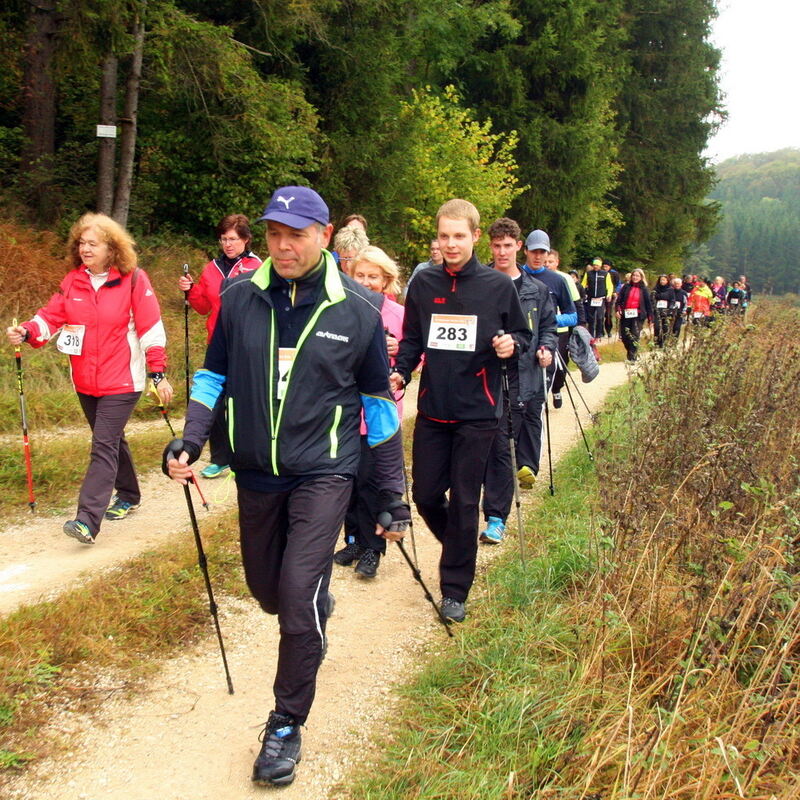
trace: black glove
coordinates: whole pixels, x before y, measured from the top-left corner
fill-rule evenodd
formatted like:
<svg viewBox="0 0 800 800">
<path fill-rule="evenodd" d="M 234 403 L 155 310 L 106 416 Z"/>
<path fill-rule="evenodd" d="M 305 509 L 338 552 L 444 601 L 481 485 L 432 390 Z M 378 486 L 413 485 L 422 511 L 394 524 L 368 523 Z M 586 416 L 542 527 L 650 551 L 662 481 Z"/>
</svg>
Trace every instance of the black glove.
<svg viewBox="0 0 800 800">
<path fill-rule="evenodd" d="M 188 464 L 192 464 L 199 458 L 202 448 L 198 445 L 188 440 L 178 439 L 173 439 L 166 447 L 162 456 L 162 472 L 169 477 L 169 473 L 167 465 L 168 460 L 173 459 L 177 459 L 184 450 L 189 456 Z"/>
<path fill-rule="evenodd" d="M 396 532 L 402 532 L 408 529 L 411 520 L 410 507 L 403 499 L 401 495 L 393 492 L 381 491 L 378 498 L 378 506 L 377 521 L 384 529 Z"/>
</svg>

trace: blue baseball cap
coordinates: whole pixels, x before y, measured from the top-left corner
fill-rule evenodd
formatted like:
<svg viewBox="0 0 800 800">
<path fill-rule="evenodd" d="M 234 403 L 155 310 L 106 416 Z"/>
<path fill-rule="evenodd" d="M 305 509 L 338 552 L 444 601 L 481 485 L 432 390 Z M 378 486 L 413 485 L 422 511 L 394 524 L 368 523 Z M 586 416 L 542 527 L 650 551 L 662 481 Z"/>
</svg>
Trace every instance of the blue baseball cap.
<svg viewBox="0 0 800 800">
<path fill-rule="evenodd" d="M 275 221 L 293 228 L 302 229 L 316 222 L 325 225 L 329 223 L 329 211 L 328 207 L 319 194 L 309 187 L 297 186 L 284 186 L 274 192 L 263 214 L 258 221 Z"/>
<path fill-rule="evenodd" d="M 540 229 L 535 229 L 527 237 L 525 243 L 525 249 L 529 251 L 540 249 L 549 252 L 551 249 L 549 236 L 546 232 Z"/>
</svg>

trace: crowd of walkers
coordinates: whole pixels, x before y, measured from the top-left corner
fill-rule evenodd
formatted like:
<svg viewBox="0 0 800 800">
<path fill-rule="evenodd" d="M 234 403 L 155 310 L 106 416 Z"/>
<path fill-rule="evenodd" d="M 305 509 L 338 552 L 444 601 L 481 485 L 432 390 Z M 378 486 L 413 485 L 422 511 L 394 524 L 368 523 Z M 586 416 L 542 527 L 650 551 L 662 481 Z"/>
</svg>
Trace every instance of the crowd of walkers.
<svg viewBox="0 0 800 800">
<path fill-rule="evenodd" d="M 215 229 L 221 252 L 194 277 L 188 270 L 175 283 L 189 307 L 206 318 L 207 348 L 203 366 L 194 375 L 182 439 L 171 442 L 164 452 L 163 471 L 183 485 L 196 480 L 191 467 L 208 441 L 211 461 L 199 474 L 208 479 L 232 473 L 236 482 L 242 559 L 248 587 L 266 613 L 278 616 L 280 640 L 274 686 L 275 703 L 266 723 L 251 780 L 262 785 L 291 783 L 300 757 L 301 732 L 314 700 L 317 672 L 327 649 L 326 623 L 335 606 L 329 585 L 334 564 L 374 581 L 389 540 L 401 542 L 411 522 L 410 502 L 440 544 L 438 617 L 446 623 L 465 621 L 480 543 L 501 544 L 515 493 L 536 484 L 541 458 L 544 412 L 561 407 L 569 360 L 593 362 L 597 343 L 617 332 L 631 361 L 636 359 L 643 325 L 650 321 L 659 348 L 678 340 L 683 322 L 708 326 L 717 314 L 743 314 L 751 298 L 745 276 L 731 284 L 690 275 L 659 275 L 651 289 L 641 268 L 622 276 L 609 259 L 593 258 L 583 271 L 564 271 L 546 230 L 534 229 L 524 236 L 517 221 L 503 216 L 486 226 L 491 263 L 483 264 L 474 251 L 482 235 L 479 210 L 467 200 L 452 199 L 439 208 L 427 259 L 415 267 L 404 290 L 397 261 L 369 240 L 365 218 L 352 214 L 335 236 L 325 200 L 308 187 L 286 186 L 275 191 L 258 223 L 265 223 L 267 259 L 253 254 L 250 221 L 241 214 L 226 215 Z M 78 399 L 92 430 L 92 450 L 75 517 L 62 526 L 66 535 L 93 545 L 103 519 L 122 520 L 138 506 L 141 497 L 123 427 L 148 380 L 164 405 L 173 394 L 166 376 L 165 339 L 158 303 L 147 275 L 137 266 L 133 239 L 107 216 L 89 213 L 76 222 L 67 244 L 73 267 L 47 305 L 26 322 L 7 329 L 9 342 L 39 347 L 58 334 L 58 349 L 68 355 Z M 420 373 L 409 485 L 401 435 L 403 394 L 416 373 Z"/>
<path fill-rule="evenodd" d="M 586 311 L 587 327 L 596 344 L 605 337 L 611 338 L 614 331 L 613 318 L 617 318 L 618 334 L 625 347 L 628 361 L 636 361 L 642 328 L 647 321 L 652 324 L 654 341 L 659 348 L 678 341 L 683 325 L 688 322 L 696 326 L 710 326 L 717 315 L 725 314 L 743 316 L 750 301 L 751 291 L 745 275 L 729 283 L 719 275 L 711 280 L 695 275 L 660 274 L 650 290 L 644 271 L 637 268 L 621 277 L 611 261 L 595 258 L 586 268 L 581 279 L 574 273 L 583 288 L 582 298 Z"/>
</svg>

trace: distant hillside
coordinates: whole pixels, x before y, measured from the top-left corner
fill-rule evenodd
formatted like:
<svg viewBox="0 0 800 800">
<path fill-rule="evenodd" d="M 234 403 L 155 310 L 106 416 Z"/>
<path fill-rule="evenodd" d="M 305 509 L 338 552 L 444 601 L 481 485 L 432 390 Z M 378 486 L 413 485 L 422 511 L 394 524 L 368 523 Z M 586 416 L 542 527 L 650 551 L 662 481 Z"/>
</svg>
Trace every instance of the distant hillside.
<svg viewBox="0 0 800 800">
<path fill-rule="evenodd" d="M 712 259 L 709 271 L 731 278 L 743 274 L 747 275 L 755 291 L 780 293 L 797 291 L 800 284 L 800 149 L 785 149 L 771 153 L 739 156 L 722 162 L 716 169 L 719 182 L 710 197 L 722 203 L 722 220 L 715 234 L 707 244 Z"/>
</svg>

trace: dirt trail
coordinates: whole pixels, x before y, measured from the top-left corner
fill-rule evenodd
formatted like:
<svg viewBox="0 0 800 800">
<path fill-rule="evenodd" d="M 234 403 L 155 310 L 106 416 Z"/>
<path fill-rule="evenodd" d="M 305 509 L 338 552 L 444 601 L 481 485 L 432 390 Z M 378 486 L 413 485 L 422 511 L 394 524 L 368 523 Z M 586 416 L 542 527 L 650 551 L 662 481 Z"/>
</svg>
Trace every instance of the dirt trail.
<svg viewBox="0 0 800 800">
<path fill-rule="evenodd" d="M 279 634 L 274 620 L 264 616 L 253 603 L 224 601 L 220 616 L 236 693 L 228 696 L 217 648 L 211 637 L 201 646 L 165 663 L 155 678 L 137 687 L 132 694 L 109 692 L 110 697 L 97 714 L 87 716 L 64 710 L 53 716 L 52 728 L 69 746 L 56 759 L 39 762 L 5 787 L 7 800 L 50 798 L 57 800 L 226 800 L 264 796 L 265 790 L 252 785 L 248 777 L 259 746 L 257 737 L 272 701 L 271 686 Z M 365 748 L 380 747 L 381 721 L 387 718 L 397 702 L 391 687 L 408 678 L 422 664 L 423 656 L 451 646 L 397 550 L 391 548 L 374 582 L 359 580 L 351 570 L 335 567 L 331 587 L 338 604 L 328 626 L 330 644 L 327 658 L 320 671 L 317 697 L 304 733 L 303 758 L 295 784 L 279 791 L 282 799 L 320 800 L 337 797 L 336 783 L 345 779 Z M 117 524 L 124 537 L 108 531 L 112 546 L 100 542 L 92 552 L 66 553 L 65 563 L 74 570 L 125 540 L 127 550 L 165 539 L 165 531 L 142 530 L 144 516 L 137 515 Z M 592 411 L 600 408 L 609 390 L 625 382 L 628 373 L 623 363 L 604 364 L 597 380 L 580 388 Z M 580 435 L 567 396 L 562 409 L 551 412 L 552 446 L 554 460 L 577 441 Z M 421 571 L 437 597 L 436 565 L 440 548 L 418 517 L 414 520 Z M 479 573 L 498 549 L 480 548 Z M 177 498 L 171 496 L 162 501 L 172 518 Z M 34 597 L 36 590 L 32 587 L 17 596 Z M 512 536 L 502 547 L 516 546 Z M 407 411 L 412 412 L 413 398 L 408 398 Z M 590 423 L 582 409 L 583 425 Z M 42 552 L 51 543 L 41 542 Z"/>
</svg>

